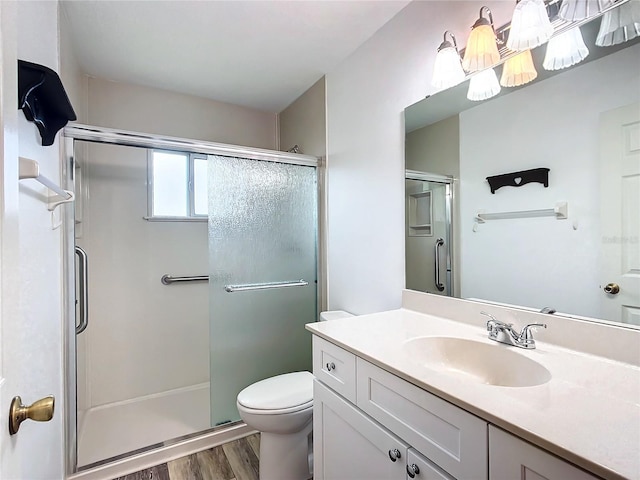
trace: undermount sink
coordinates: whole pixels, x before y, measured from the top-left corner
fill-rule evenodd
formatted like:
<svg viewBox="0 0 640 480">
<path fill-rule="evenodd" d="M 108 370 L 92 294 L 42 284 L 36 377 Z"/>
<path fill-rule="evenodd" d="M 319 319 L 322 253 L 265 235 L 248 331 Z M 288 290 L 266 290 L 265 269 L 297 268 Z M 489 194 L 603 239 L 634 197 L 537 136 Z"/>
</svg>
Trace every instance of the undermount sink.
<svg viewBox="0 0 640 480">
<path fill-rule="evenodd" d="M 529 387 L 543 384 L 551 380 L 551 374 L 544 366 L 504 345 L 483 343 L 478 341 L 452 337 L 420 337 L 408 340 L 404 344 L 404 350 L 410 359 L 425 367 L 436 371 L 454 375 L 485 384 L 510 387 Z"/>
</svg>

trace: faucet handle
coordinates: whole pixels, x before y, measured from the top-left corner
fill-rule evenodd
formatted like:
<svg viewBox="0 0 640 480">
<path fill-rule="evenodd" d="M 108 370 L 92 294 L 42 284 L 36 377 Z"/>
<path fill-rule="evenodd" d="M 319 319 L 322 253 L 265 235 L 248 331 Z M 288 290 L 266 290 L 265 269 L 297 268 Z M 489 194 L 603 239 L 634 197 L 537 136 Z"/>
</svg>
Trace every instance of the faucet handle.
<svg viewBox="0 0 640 480">
<path fill-rule="evenodd" d="M 487 331 L 492 331 L 494 327 L 490 324 L 493 322 L 495 326 L 495 324 L 499 323 L 499 321 L 496 317 L 489 313 L 481 310 L 480 314 L 489 317 L 489 320 L 487 320 L 486 327 Z"/>
<path fill-rule="evenodd" d="M 486 326 L 488 331 L 493 331 L 497 326 L 505 328 L 503 327 L 509 328 L 513 326 L 513 324 L 508 324 L 503 322 L 499 320 L 493 315 L 487 312 L 481 310 L 480 314 L 489 317 L 489 321 L 488 319 Z"/>
<path fill-rule="evenodd" d="M 542 323 L 531 323 L 533 324 L 528 324 L 524 326 L 519 336 L 521 340 L 527 343 L 533 342 L 533 338 L 532 333 L 533 329 L 540 327 L 547 328 L 547 325 Z"/>
</svg>

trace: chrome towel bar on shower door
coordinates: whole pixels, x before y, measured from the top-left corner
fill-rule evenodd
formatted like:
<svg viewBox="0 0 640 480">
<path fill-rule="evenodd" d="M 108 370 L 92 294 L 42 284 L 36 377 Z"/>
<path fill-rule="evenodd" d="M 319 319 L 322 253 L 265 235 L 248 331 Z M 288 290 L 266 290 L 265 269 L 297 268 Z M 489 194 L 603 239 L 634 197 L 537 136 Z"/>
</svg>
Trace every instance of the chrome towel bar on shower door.
<svg viewBox="0 0 640 480">
<path fill-rule="evenodd" d="M 275 282 L 267 283 L 246 284 L 238 285 L 228 285 L 224 288 L 226 292 L 231 293 L 239 291 L 243 291 L 258 290 L 278 288 L 307 286 L 308 282 L 302 279 L 298 281 Z"/>
</svg>

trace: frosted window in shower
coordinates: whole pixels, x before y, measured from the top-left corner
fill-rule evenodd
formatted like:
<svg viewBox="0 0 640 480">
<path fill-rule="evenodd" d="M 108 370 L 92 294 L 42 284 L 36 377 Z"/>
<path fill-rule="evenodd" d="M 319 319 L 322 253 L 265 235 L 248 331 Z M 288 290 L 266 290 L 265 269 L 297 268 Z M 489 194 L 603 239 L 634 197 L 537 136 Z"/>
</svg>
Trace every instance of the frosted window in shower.
<svg viewBox="0 0 640 480">
<path fill-rule="evenodd" d="M 207 215 L 208 211 L 207 179 L 207 158 L 196 158 L 193 159 L 193 187 L 194 209 L 194 213 L 196 216 L 203 215 Z"/>
<path fill-rule="evenodd" d="M 152 160 L 152 216 L 180 217 L 188 215 L 188 172 L 189 156 L 185 154 L 169 152 L 153 151 Z"/>
</svg>

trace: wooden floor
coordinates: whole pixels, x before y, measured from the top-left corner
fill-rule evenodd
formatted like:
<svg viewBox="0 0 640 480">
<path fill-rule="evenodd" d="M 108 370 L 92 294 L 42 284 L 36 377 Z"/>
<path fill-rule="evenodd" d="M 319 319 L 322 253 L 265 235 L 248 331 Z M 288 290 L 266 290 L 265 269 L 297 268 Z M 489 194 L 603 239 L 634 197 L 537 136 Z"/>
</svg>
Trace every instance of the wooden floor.
<svg viewBox="0 0 640 480">
<path fill-rule="evenodd" d="M 258 480 L 259 454 L 259 433 L 204 451 L 122 477 L 115 480 Z"/>
</svg>

